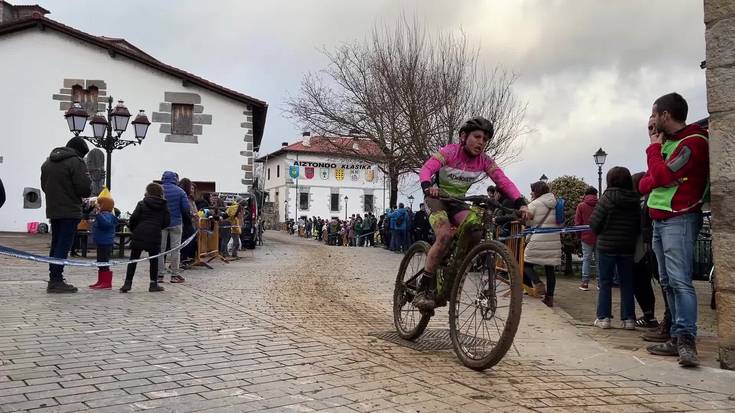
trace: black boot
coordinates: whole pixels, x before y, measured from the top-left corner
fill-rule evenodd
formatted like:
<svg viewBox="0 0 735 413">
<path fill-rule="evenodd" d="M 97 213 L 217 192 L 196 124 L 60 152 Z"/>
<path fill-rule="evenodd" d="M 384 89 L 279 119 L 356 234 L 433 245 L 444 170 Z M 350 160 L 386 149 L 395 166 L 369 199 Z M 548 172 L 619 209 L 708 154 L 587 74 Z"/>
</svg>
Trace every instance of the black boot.
<svg viewBox="0 0 735 413">
<path fill-rule="evenodd" d="M 75 293 L 79 290 L 72 285 L 65 282 L 65 278 L 60 280 L 52 280 L 48 282 L 47 289 L 47 293 Z"/>
<path fill-rule="evenodd" d="M 684 367 L 696 367 L 699 365 L 699 361 L 696 348 L 696 337 L 689 334 L 684 334 L 679 337 L 678 346 L 679 364 Z"/>
<path fill-rule="evenodd" d="M 157 282 L 151 282 L 149 285 L 149 292 L 161 292 L 165 290 L 164 287 L 160 286 Z"/>
<path fill-rule="evenodd" d="M 678 341 L 677 337 L 672 337 L 671 339 L 663 343 L 655 344 L 648 346 L 647 350 L 650 354 L 664 356 L 679 356 Z"/>
<path fill-rule="evenodd" d="M 122 293 L 126 293 L 131 290 L 132 286 L 133 276 L 127 275 L 123 285 L 120 289 L 121 294 Z"/>
<path fill-rule="evenodd" d="M 670 340 L 671 319 L 668 313 L 667 313 L 657 329 L 648 333 L 642 335 L 641 337 L 644 341 L 664 343 Z"/>
</svg>

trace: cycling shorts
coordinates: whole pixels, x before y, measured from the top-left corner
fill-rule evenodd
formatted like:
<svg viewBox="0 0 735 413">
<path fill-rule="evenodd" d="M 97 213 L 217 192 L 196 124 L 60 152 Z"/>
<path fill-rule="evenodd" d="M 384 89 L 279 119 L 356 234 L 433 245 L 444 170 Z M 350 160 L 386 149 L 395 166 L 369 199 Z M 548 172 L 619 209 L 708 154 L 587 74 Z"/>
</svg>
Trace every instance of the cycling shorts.
<svg viewBox="0 0 735 413">
<path fill-rule="evenodd" d="M 452 226 L 459 226 L 466 216 L 471 207 L 466 203 L 461 201 L 443 200 L 427 197 L 424 201 L 430 212 L 431 213 L 429 219 L 431 226 L 434 227 L 439 223 L 445 221 L 449 222 Z"/>
</svg>

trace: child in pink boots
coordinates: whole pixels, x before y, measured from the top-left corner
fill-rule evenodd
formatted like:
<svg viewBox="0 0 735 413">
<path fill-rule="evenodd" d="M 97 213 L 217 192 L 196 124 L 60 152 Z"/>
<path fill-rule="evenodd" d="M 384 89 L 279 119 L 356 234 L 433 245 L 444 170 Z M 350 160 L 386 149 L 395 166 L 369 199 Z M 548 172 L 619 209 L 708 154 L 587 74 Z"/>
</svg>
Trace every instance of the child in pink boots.
<svg viewBox="0 0 735 413">
<path fill-rule="evenodd" d="M 118 223 L 117 217 L 113 214 L 114 206 L 114 201 L 106 189 L 97 199 L 97 205 L 99 210 L 93 225 L 93 235 L 94 241 L 97 247 L 97 262 L 108 262 L 113 249 L 116 228 Z M 98 267 L 98 282 L 88 287 L 94 289 L 110 289 L 112 285 L 112 272 L 108 266 Z"/>
</svg>

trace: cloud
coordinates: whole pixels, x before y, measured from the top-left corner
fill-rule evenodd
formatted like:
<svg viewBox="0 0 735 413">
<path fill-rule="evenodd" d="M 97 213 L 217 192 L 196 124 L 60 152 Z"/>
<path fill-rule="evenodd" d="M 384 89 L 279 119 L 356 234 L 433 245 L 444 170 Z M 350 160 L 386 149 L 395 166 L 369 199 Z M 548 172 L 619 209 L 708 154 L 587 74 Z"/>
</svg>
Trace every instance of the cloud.
<svg viewBox="0 0 735 413">
<path fill-rule="evenodd" d="M 163 61 L 269 102 L 270 106 L 263 142 L 263 151 L 276 150 L 282 141 L 297 139 L 300 129 L 282 116 L 284 98 L 297 93 L 303 73 L 321 70 L 327 62 L 318 50 L 364 39 L 375 24 L 394 24 L 403 16 L 423 22 L 430 33 L 464 33 L 480 51 L 480 61 L 489 68 L 499 65 L 513 70 L 520 76 L 515 88 L 520 98 L 528 102 L 528 123 L 536 132 L 523 137 L 524 149 L 519 161 L 507 167 L 509 175 L 524 188 L 543 173 L 551 177 L 566 174 L 580 175 L 589 183 L 598 180 L 591 154 L 602 146 L 609 154 L 608 165 L 629 165 L 633 171 L 644 168 L 643 150 L 647 144 L 644 127 L 653 99 L 665 93 L 678 90 L 690 101 L 690 121 L 706 116 L 704 72 L 697 67 L 705 55 L 702 2 L 678 0 L 598 0 L 526 0 L 504 1 L 377 0 L 368 2 L 325 0 L 243 2 L 234 0 L 205 3 L 193 0 L 184 0 L 173 3 L 136 0 L 99 5 L 92 0 L 49 0 L 40 2 L 53 13 L 49 17 L 94 34 L 123 37 Z"/>
</svg>

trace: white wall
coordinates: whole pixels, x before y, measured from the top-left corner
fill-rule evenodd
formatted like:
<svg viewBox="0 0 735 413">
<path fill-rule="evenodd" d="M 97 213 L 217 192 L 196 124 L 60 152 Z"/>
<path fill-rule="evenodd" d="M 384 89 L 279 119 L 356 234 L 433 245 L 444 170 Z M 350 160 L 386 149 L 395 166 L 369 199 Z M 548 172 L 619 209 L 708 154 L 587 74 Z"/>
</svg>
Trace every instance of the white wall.
<svg viewBox="0 0 735 413">
<path fill-rule="evenodd" d="M 22 210 L 22 187 L 40 188 L 40 167 L 54 147 L 63 146 L 72 137 L 57 101 L 52 99 L 52 94 L 58 94 L 64 79 L 98 79 L 106 82 L 108 95 L 124 100 L 132 114 L 144 108 L 150 120 L 164 98 L 164 91 L 198 93 L 205 112 L 212 115 L 212 125 L 204 125 L 198 144 L 164 142 L 164 134 L 159 132 L 160 123 L 152 123 L 144 144 L 114 151 L 112 165 L 112 192 L 120 211 L 131 211 L 144 192 L 146 184 L 161 177 L 163 170 L 172 170 L 194 181 L 216 181 L 218 191 L 242 192 L 248 189 L 240 182 L 244 175 L 241 167 L 247 160 L 239 153 L 246 150 L 244 139 L 246 130 L 240 127 L 246 105 L 198 87 L 184 87 L 181 80 L 121 57 L 111 58 L 106 51 L 50 30 L 29 29 L 18 33 L 4 36 L 0 40 L 0 53 L 2 64 L 0 112 L 0 155 L 4 159 L 0 166 L 0 173 L 6 189 L 7 203 L 0 211 L 0 231 L 24 231 L 28 221 L 45 221 L 45 198 L 43 209 Z M 122 137 L 133 139 L 132 126 Z M 87 126 L 86 134 L 91 136 L 91 127 Z"/>
<path fill-rule="evenodd" d="M 270 201 L 278 202 L 277 206 L 280 220 L 302 216 L 318 216 L 325 218 L 336 216 L 345 219 L 345 206 L 344 197 L 348 196 L 347 207 L 348 216 L 355 214 L 365 215 L 363 195 L 372 193 L 374 200 L 374 213 L 379 215 L 384 209 L 389 191 L 389 182 L 384 182 L 383 175 L 378 170 L 374 170 L 374 177 L 372 182 L 367 181 L 366 170 L 358 170 L 359 176 L 357 181 L 351 179 L 350 170 L 345 170 L 345 178 L 340 181 L 336 180 L 334 169 L 329 169 L 329 178 L 325 180 L 320 177 L 319 167 L 315 167 L 315 176 L 309 180 L 305 176 L 305 168 L 300 166 L 300 175 L 298 180 L 299 192 L 305 191 L 307 187 L 310 194 L 309 210 L 299 210 L 297 205 L 298 199 L 296 190 L 297 180 L 291 179 L 288 175 L 288 167 L 297 160 L 297 153 L 289 152 L 269 159 L 267 168 L 271 168 L 271 180 L 266 179 L 265 190 L 270 193 Z M 331 157 L 323 155 L 298 153 L 298 162 L 322 162 L 337 163 L 339 168 L 342 164 L 368 164 L 356 159 Z M 338 190 L 340 202 L 338 211 L 330 211 L 330 199 L 333 187 Z M 276 165 L 280 165 L 281 171 L 280 177 L 276 177 Z M 288 199 L 288 214 L 286 210 L 285 199 Z M 279 195 L 277 200 L 275 195 L 276 191 Z"/>
</svg>

